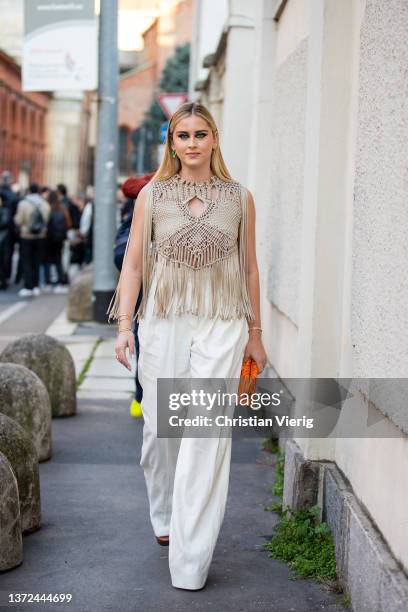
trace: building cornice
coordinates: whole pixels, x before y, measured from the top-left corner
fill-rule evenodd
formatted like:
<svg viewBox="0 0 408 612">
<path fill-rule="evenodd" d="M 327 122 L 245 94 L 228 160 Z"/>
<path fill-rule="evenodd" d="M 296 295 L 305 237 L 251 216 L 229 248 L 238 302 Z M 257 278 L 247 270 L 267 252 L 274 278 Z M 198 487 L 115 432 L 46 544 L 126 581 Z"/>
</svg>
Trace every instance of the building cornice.
<svg viewBox="0 0 408 612">
<path fill-rule="evenodd" d="M 4 50 L 0 49 L 0 61 L 6 64 L 20 77 L 21 77 L 21 66 L 15 61 L 13 57 L 7 54 Z"/>
</svg>

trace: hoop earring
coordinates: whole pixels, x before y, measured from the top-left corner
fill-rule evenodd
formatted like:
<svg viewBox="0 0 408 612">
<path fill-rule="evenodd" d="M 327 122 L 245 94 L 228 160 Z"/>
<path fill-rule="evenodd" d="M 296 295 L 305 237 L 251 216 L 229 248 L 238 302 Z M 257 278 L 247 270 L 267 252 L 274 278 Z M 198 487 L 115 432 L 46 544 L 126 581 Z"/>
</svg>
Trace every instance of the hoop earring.
<svg viewBox="0 0 408 612">
<path fill-rule="evenodd" d="M 172 151 L 171 155 L 174 159 L 177 155 L 175 150 L 172 150 Z"/>
</svg>

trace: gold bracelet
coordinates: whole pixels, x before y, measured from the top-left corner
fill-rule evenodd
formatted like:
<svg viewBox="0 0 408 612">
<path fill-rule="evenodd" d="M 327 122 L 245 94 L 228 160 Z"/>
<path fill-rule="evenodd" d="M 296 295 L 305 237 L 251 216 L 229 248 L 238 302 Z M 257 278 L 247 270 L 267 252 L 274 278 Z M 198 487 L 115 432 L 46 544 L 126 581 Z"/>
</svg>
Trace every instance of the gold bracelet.
<svg viewBox="0 0 408 612">
<path fill-rule="evenodd" d="M 118 315 L 118 321 L 124 319 L 126 319 L 131 320 L 131 316 L 126 314 L 120 314 L 122 315 Z"/>
<path fill-rule="evenodd" d="M 264 330 L 260 327 L 252 327 L 248 328 L 248 333 L 253 330 L 258 330 L 262 332 Z"/>
<path fill-rule="evenodd" d="M 118 333 L 124 332 L 127 331 L 132 331 L 132 329 L 130 328 L 127 328 L 123 329 L 118 329 Z"/>
</svg>

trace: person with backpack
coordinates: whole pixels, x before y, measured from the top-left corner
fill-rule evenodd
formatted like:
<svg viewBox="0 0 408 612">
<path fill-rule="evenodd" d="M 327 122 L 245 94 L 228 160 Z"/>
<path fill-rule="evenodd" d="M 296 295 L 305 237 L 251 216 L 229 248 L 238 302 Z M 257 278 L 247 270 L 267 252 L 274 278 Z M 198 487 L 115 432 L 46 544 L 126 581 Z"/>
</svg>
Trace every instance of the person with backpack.
<svg viewBox="0 0 408 612">
<path fill-rule="evenodd" d="M 51 209 L 47 225 L 47 233 L 45 247 L 45 282 L 48 287 L 54 285 L 54 293 L 59 293 L 66 292 L 64 272 L 62 265 L 62 253 L 64 242 L 67 237 L 67 232 L 72 226 L 71 218 L 66 208 L 62 203 L 59 193 L 52 189 L 49 193 L 48 199 Z M 51 280 L 51 266 L 55 266 L 57 274 L 57 280 L 55 284 Z"/>
<path fill-rule="evenodd" d="M 17 294 L 21 297 L 27 297 L 40 294 L 39 281 L 39 271 L 40 265 L 44 262 L 45 246 L 48 219 L 50 214 L 50 206 L 48 202 L 39 195 L 39 187 L 37 183 L 32 183 L 29 187 L 28 194 L 18 204 L 16 213 L 14 216 L 14 223 L 20 228 L 20 255 L 22 263 L 24 286 Z"/>
<path fill-rule="evenodd" d="M 132 177 L 126 180 L 121 187 L 122 192 L 127 199 L 121 209 L 121 223 L 117 231 L 114 247 L 114 263 L 119 272 L 121 271 L 129 236 L 134 209 L 135 201 L 140 191 L 151 179 L 155 173 L 150 173 L 137 178 Z M 135 396 L 131 403 L 130 410 L 130 415 L 136 418 L 142 417 L 141 403 L 143 396 L 143 390 L 139 380 L 138 369 L 136 366 L 135 381 Z M 138 322 L 134 321 L 133 332 L 135 341 L 136 361 L 138 364 L 139 355 Z M 135 308 L 139 307 L 143 295 L 143 291 L 141 287 Z"/>
<path fill-rule="evenodd" d="M 78 230 L 80 225 L 81 211 L 77 204 L 74 200 L 69 197 L 67 188 L 65 184 L 61 183 L 57 185 L 57 190 L 61 199 L 62 204 L 64 205 L 68 212 L 71 218 L 72 225 L 72 229 Z"/>
</svg>

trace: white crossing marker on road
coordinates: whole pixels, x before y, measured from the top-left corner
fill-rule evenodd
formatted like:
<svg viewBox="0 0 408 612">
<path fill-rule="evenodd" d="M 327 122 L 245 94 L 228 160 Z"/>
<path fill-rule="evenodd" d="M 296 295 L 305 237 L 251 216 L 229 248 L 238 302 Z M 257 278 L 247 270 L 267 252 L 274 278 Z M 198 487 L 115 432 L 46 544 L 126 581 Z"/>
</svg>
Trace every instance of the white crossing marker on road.
<svg viewBox="0 0 408 612">
<path fill-rule="evenodd" d="M 5 321 L 21 310 L 27 307 L 27 302 L 18 302 L 14 304 L 13 304 L 4 310 L 0 313 L 0 324 L 4 323 Z"/>
<path fill-rule="evenodd" d="M 47 329 L 45 333 L 48 335 L 55 337 L 62 336 L 68 336 L 73 335 L 79 323 L 69 321 L 67 317 L 67 311 L 65 307 L 64 309 L 54 320 Z"/>
</svg>

